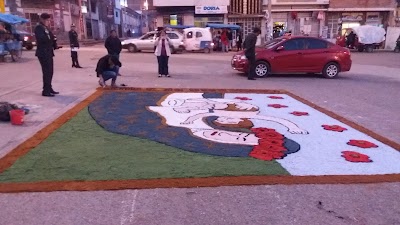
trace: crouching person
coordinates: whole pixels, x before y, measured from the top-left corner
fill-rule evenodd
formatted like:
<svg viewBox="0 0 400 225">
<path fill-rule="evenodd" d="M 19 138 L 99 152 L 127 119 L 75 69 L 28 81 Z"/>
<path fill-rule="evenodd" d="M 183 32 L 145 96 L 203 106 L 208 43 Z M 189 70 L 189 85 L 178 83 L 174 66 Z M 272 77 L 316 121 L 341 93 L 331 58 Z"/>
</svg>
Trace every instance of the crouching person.
<svg viewBox="0 0 400 225">
<path fill-rule="evenodd" d="M 117 76 L 120 76 L 119 71 L 119 70 L 122 65 L 121 63 L 116 56 L 111 55 L 107 55 L 99 59 L 96 69 L 97 77 L 99 77 L 99 85 L 103 87 L 107 86 L 106 85 L 106 81 L 110 79 L 111 79 L 111 85 L 112 87 L 116 87 L 116 82 Z"/>
</svg>

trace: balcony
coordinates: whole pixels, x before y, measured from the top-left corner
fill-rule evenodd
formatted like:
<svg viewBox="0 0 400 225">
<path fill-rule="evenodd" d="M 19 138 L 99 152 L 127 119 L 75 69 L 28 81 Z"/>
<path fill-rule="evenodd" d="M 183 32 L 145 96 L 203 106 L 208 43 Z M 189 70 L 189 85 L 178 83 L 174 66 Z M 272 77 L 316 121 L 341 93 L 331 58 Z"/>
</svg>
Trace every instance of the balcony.
<svg viewBox="0 0 400 225">
<path fill-rule="evenodd" d="M 329 5 L 330 1 L 331 0 L 263 0 L 263 5 L 268 5 L 268 1 L 272 1 L 272 5 Z"/>
</svg>

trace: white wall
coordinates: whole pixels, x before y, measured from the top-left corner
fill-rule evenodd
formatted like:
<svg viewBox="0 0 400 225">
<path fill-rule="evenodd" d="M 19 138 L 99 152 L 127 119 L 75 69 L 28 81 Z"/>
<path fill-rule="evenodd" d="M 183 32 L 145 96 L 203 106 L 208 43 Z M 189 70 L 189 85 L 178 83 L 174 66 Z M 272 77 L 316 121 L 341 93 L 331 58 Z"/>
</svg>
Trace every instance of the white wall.
<svg viewBox="0 0 400 225">
<path fill-rule="evenodd" d="M 229 0 L 153 0 L 153 5 L 157 7 L 168 6 L 187 6 L 206 5 L 212 6 L 219 5 L 229 5 Z"/>
<path fill-rule="evenodd" d="M 396 41 L 400 34 L 400 27 L 388 27 L 387 32 L 385 45 L 385 49 L 394 50 L 394 49 L 396 45 Z"/>
<path fill-rule="evenodd" d="M 183 19 L 183 23 L 184 23 L 183 25 L 189 26 L 193 26 L 194 24 L 194 15 L 192 14 L 184 14 Z"/>
</svg>

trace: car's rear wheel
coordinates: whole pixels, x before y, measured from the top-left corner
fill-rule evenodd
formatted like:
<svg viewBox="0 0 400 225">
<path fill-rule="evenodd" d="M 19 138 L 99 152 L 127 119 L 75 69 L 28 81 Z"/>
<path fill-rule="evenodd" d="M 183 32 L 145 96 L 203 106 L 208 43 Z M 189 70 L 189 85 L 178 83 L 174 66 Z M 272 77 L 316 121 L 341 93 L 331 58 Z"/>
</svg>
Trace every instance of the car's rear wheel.
<svg viewBox="0 0 400 225">
<path fill-rule="evenodd" d="M 33 45 L 27 45 L 26 48 L 26 50 L 32 50 L 33 49 Z"/>
<path fill-rule="evenodd" d="M 254 72 L 257 77 L 264 77 L 268 75 L 270 71 L 270 66 L 267 62 L 261 61 L 257 61 L 259 62 L 256 62 L 255 70 Z"/>
<path fill-rule="evenodd" d="M 204 53 L 210 53 L 211 51 L 211 49 L 209 48 L 205 48 L 204 51 Z"/>
<path fill-rule="evenodd" d="M 132 53 L 139 51 L 138 50 L 136 46 L 132 44 L 128 46 L 128 51 Z"/>
<path fill-rule="evenodd" d="M 335 78 L 339 75 L 340 69 L 339 65 L 337 63 L 331 62 L 324 67 L 322 73 L 325 78 L 331 79 Z"/>
<path fill-rule="evenodd" d="M 358 48 L 358 52 L 363 52 L 364 50 L 364 46 L 359 46 Z"/>
</svg>

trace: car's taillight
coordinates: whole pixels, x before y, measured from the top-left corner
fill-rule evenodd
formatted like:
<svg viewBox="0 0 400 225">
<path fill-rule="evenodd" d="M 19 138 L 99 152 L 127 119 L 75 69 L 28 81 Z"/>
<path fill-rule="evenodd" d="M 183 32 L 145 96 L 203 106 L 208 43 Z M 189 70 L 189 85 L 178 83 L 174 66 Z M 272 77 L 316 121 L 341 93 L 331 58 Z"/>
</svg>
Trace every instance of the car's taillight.
<svg viewBox="0 0 400 225">
<path fill-rule="evenodd" d="M 350 56 L 351 54 L 350 50 L 345 50 L 343 53 Z"/>
</svg>

